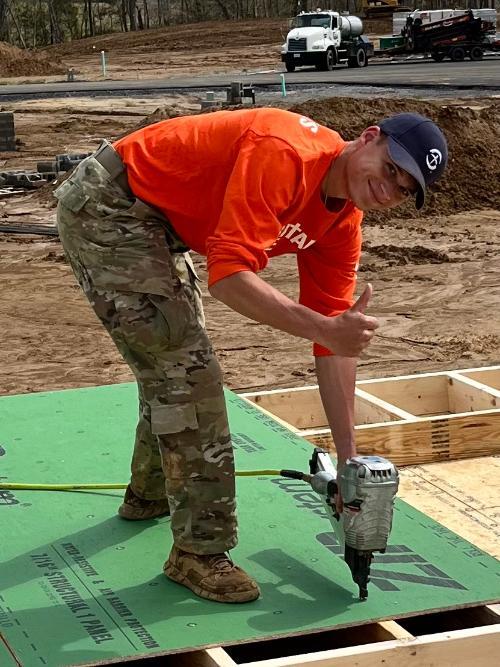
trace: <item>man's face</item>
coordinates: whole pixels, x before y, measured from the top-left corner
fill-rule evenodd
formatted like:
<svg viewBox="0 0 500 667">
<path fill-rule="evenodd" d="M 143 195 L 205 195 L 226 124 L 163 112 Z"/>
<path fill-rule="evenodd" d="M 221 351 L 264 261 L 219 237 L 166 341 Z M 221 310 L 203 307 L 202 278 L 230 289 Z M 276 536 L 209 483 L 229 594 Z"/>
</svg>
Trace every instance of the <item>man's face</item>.
<svg viewBox="0 0 500 667">
<path fill-rule="evenodd" d="M 413 196 L 417 189 L 417 182 L 411 175 L 397 166 L 389 156 L 387 143 L 387 138 L 382 135 L 378 127 L 372 127 L 364 131 L 360 138 L 359 148 L 351 154 L 347 167 L 347 185 L 350 198 L 360 210 L 384 210 L 398 206 Z"/>
</svg>

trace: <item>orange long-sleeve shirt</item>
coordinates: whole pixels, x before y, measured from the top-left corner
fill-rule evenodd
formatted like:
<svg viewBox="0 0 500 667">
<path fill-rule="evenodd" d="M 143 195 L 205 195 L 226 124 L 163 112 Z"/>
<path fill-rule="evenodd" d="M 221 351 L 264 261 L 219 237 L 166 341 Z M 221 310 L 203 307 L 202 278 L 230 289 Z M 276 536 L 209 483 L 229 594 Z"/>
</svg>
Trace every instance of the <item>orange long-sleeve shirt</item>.
<svg viewBox="0 0 500 667">
<path fill-rule="evenodd" d="M 314 310 L 328 316 L 339 314 L 352 305 L 357 269 L 361 248 L 361 212 L 348 200 L 340 212 L 329 211 L 323 200 L 321 186 L 332 160 L 342 151 L 345 143 L 337 133 L 305 117 L 283 110 L 265 108 L 239 111 L 223 111 L 162 121 L 132 133 L 113 144 L 126 166 L 129 184 L 135 195 L 159 210 L 168 218 L 178 234 L 189 247 L 206 257 L 210 284 L 241 270 L 261 271 L 270 257 L 290 253 L 297 254 L 300 285 L 300 302 Z M 330 352 L 316 344 L 313 352 L 319 356 Z"/>
</svg>

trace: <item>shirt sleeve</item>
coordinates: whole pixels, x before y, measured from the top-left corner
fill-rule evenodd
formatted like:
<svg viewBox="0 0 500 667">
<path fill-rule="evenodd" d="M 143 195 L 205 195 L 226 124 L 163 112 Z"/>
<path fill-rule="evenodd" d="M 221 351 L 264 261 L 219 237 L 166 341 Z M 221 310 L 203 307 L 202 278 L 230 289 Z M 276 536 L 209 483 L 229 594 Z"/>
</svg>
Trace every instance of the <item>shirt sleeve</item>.
<svg viewBox="0 0 500 667">
<path fill-rule="evenodd" d="M 214 233 L 207 238 L 207 262 L 209 286 L 222 279 L 237 272 L 248 270 L 254 272 L 264 269 L 268 261 L 266 250 L 271 247 L 278 237 L 281 229 L 280 217 L 285 211 L 290 212 L 299 205 L 304 192 L 304 170 L 302 161 L 296 151 L 283 140 L 272 137 L 261 137 L 250 133 L 243 139 L 239 153 L 227 185 L 222 211 Z"/>
<path fill-rule="evenodd" d="M 361 252 L 362 236 L 361 228 L 362 212 L 356 209 L 350 215 L 334 224 L 328 233 L 310 248 L 297 254 L 300 283 L 300 303 L 324 315 L 331 317 L 342 313 L 353 305 L 357 274 Z M 313 347 L 313 355 L 318 356 L 326 356 L 336 353 L 316 343 Z"/>
</svg>

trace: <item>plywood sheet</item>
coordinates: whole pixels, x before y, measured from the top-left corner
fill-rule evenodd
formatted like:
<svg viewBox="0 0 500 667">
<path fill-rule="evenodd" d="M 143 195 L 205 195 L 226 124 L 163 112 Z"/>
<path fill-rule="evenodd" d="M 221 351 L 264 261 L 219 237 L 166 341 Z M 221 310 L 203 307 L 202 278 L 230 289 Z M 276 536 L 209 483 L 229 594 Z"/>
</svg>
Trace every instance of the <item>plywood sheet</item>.
<svg viewBox="0 0 500 667">
<path fill-rule="evenodd" d="M 419 510 L 435 519 L 496 558 L 500 558 L 500 459 L 496 457 L 486 457 L 460 461 L 452 461 L 411 467 L 400 470 L 401 480 L 399 496 Z"/>
<path fill-rule="evenodd" d="M 160 569 L 172 543 L 167 519 L 132 524 L 120 520 L 115 513 L 121 497 L 118 492 L 78 493 L 23 492 L 3 493 L 0 499 L 1 534 L 10 536 L 0 542 L 0 603 L 3 613 L 0 633 L 21 665 L 26 667 L 83 665 L 125 657 L 171 653 L 211 645 L 222 645 L 352 625 L 498 600 L 500 563 L 400 500 L 396 505 L 395 526 L 387 553 L 376 558 L 368 602 L 360 603 L 348 570 L 343 561 L 318 497 L 302 482 L 265 477 L 238 478 L 240 544 L 231 555 L 259 581 L 263 598 L 246 606 L 224 605 L 201 600 L 163 577 Z M 0 475 L 6 481 L 41 483 L 126 482 L 135 427 L 136 391 L 131 384 L 0 398 Z M 311 451 L 309 444 L 242 399 L 228 392 L 229 411 L 238 469 L 287 468 L 306 469 Z"/>
</svg>

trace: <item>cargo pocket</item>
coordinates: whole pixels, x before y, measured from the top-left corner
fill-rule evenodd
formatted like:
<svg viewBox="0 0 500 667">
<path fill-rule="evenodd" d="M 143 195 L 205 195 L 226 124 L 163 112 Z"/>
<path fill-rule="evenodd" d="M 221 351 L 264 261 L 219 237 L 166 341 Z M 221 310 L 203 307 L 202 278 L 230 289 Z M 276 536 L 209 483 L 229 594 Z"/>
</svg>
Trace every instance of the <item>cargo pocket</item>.
<svg viewBox="0 0 500 667">
<path fill-rule="evenodd" d="M 89 200 L 89 196 L 84 193 L 82 186 L 78 183 L 70 179 L 65 181 L 58 187 L 54 191 L 54 195 L 64 207 L 72 212 L 77 213 L 82 209 Z"/>
<path fill-rule="evenodd" d="M 178 404 L 160 405 L 151 405 L 151 421 L 152 433 L 155 435 L 164 435 L 180 433 L 186 430 L 198 430 L 198 422 L 194 403 L 176 403 Z"/>
<path fill-rule="evenodd" d="M 158 331 L 164 330 L 162 338 L 167 341 L 169 349 L 178 349 L 188 344 L 190 339 L 190 334 L 192 330 L 193 315 L 191 306 L 187 300 L 180 295 L 175 298 L 170 298 L 155 294 L 150 293 L 146 295 L 148 300 L 156 308 L 157 314 L 157 323 Z"/>
</svg>

